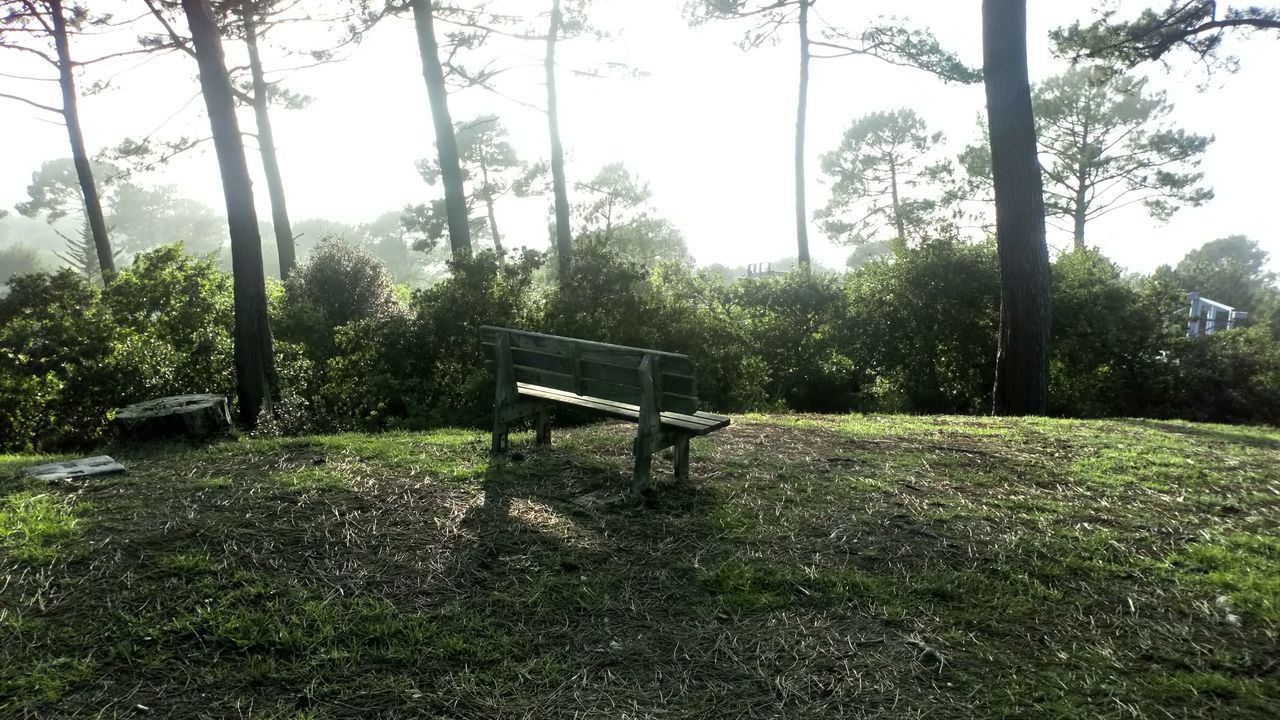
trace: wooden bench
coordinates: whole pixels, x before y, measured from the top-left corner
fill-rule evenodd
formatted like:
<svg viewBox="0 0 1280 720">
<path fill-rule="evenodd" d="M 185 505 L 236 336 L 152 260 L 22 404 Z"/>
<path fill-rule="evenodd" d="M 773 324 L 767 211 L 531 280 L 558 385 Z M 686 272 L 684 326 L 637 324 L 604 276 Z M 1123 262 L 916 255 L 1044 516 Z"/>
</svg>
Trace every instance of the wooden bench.
<svg viewBox="0 0 1280 720">
<path fill-rule="evenodd" d="M 675 477 L 687 481 L 689 469 L 689 440 L 729 426 L 729 417 L 699 411 L 693 364 L 685 355 L 496 327 L 481 327 L 481 339 L 494 361 L 496 383 L 492 443 L 492 452 L 499 455 L 508 449 L 508 428 L 522 419 L 534 417 L 537 444 L 550 443 L 550 405 L 568 406 L 634 422 L 638 425 L 634 446 L 633 492 L 643 491 L 648 485 L 653 454 L 671 446 L 674 450 Z"/>
</svg>

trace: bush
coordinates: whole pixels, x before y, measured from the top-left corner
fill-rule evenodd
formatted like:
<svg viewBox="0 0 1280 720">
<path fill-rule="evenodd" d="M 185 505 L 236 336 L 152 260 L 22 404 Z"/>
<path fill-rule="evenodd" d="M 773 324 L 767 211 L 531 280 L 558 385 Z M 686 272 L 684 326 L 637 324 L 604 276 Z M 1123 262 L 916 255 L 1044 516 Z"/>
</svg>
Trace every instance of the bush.
<svg viewBox="0 0 1280 720">
<path fill-rule="evenodd" d="M 527 251 L 503 265 L 491 251 L 450 261 L 451 276 L 428 289 L 414 292 L 408 314 L 391 314 L 346 325 L 339 331 L 336 343 L 338 354 L 330 364 L 323 394 L 344 427 L 380 428 L 482 425 L 487 422 L 494 387 L 479 343 L 479 328 L 485 324 L 536 329 L 540 324 L 540 298 L 532 279 L 545 260 L 541 253 Z"/>
<path fill-rule="evenodd" d="M 168 246 L 140 255 L 102 292 L 71 270 L 15 277 L 9 281 L 10 293 L 0 301 L 0 414 L 6 419 L 0 427 L 0 448 L 55 450 L 91 444 L 104 438 L 111 411 L 126 404 L 172 394 L 210 392 L 233 395 L 230 325 L 231 282 L 208 262 L 184 255 L 180 246 Z"/>
<path fill-rule="evenodd" d="M 1053 265 L 1053 304 L 1050 377 L 1050 409 L 1053 414 L 1080 417 L 1150 415 L 1163 416 L 1172 411 L 1162 407 L 1172 389 L 1173 379 L 1164 355 L 1184 333 L 1186 309 L 1183 296 L 1169 276 L 1160 273 L 1139 283 L 1123 278 L 1120 268 L 1093 249 L 1062 254 Z"/>
<path fill-rule="evenodd" d="M 263 430 L 283 433 L 488 425 L 493 377 L 479 341 L 479 327 L 492 324 L 689 354 L 696 366 L 702 406 L 724 412 L 759 410 L 986 413 L 990 405 L 1000 298 L 994 245 L 934 238 L 839 276 L 801 269 L 782 276 L 732 281 L 673 262 L 646 268 L 622 258 L 599 241 L 584 237 L 575 252 L 572 282 L 563 287 L 540 284 L 547 258 L 529 250 L 505 263 L 488 251 L 452 261 L 448 278 L 406 298 L 377 259 L 339 242 L 326 242 L 286 285 L 269 288 L 282 395 Z M 0 448 L 56 450 L 103 439 L 110 410 L 130 402 L 176 393 L 217 392 L 233 396 L 232 280 L 207 261 L 192 259 L 174 245 L 141 255 L 104 291 L 69 271 L 15 277 L 0 304 Z M 1128 278 L 1097 251 L 1067 253 L 1055 260 L 1050 399 L 1053 414 L 1102 417 L 1119 415 L 1280 423 L 1280 343 L 1268 325 L 1185 339 L 1185 303 L 1177 273 L 1166 268 L 1144 278 Z"/>
<path fill-rule="evenodd" d="M 759 377 L 741 378 L 745 382 L 764 382 L 763 390 L 771 405 L 805 411 L 825 412 L 844 411 L 853 408 L 861 380 L 850 357 L 841 331 L 847 308 L 841 282 L 837 276 L 801 270 L 778 277 L 741 280 L 730 288 L 727 303 L 732 309 L 731 315 L 741 328 L 743 345 L 750 348 L 762 373 Z M 746 393 L 740 389 L 734 395 L 741 396 Z"/>
<path fill-rule="evenodd" d="M 322 364 L 334 354 L 337 329 L 352 323 L 402 311 L 402 306 L 396 295 L 392 276 L 381 262 L 366 250 L 355 246 L 339 238 L 328 237 L 311 253 L 307 262 L 295 270 L 286 282 L 284 294 L 275 314 L 276 333 L 283 339 L 301 344 L 316 363 Z"/>
<path fill-rule="evenodd" d="M 118 361 L 134 369 L 131 386 L 124 389 L 134 401 L 185 393 L 218 393 L 234 398 L 234 369 L 232 335 L 233 313 L 233 291 L 231 277 L 217 270 L 212 260 L 187 256 L 179 243 L 139 254 L 102 293 L 102 301 L 116 329 Z"/>
<path fill-rule="evenodd" d="M 985 413 L 991 407 L 999 302 L 998 270 L 993 243 L 969 244 L 949 239 L 926 240 L 918 249 L 900 249 L 891 257 L 875 259 L 849 275 L 847 294 L 848 316 L 842 327 L 842 339 L 868 380 L 860 407 L 865 410 L 931 413 Z"/>
<path fill-rule="evenodd" d="M 1168 355 L 1178 390 L 1172 402 L 1178 416 L 1189 420 L 1280 425 L 1280 345 L 1266 327 L 1253 327 L 1214 333 L 1207 337 L 1181 338 Z"/>
<path fill-rule="evenodd" d="M 117 349 L 115 331 L 108 311 L 100 302 L 99 291 L 74 271 L 64 270 L 54 274 L 29 274 L 9 279 L 9 294 L 0 300 L 0 445 L 7 449 L 30 450 L 54 450 L 101 439 L 106 423 L 106 411 L 123 400 L 130 381 L 119 374 L 124 369 L 112 361 Z"/>
</svg>

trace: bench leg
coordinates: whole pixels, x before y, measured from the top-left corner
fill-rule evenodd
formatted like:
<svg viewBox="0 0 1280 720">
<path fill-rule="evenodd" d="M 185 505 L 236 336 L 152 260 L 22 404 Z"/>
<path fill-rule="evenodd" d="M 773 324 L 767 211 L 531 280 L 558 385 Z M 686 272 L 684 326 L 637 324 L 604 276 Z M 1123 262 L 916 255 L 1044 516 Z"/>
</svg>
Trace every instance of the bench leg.
<svg viewBox="0 0 1280 720">
<path fill-rule="evenodd" d="M 677 481 L 689 481 L 689 443 L 690 439 L 688 435 L 681 435 L 676 440 L 674 447 L 674 474 Z"/>
<path fill-rule="evenodd" d="M 491 447 L 491 454 L 496 455 L 500 455 L 506 453 L 509 447 L 509 435 L 508 428 L 502 417 L 500 408 L 495 408 Z"/>
<path fill-rule="evenodd" d="M 535 443 L 541 445 L 549 445 L 551 442 L 551 426 L 550 415 L 547 406 L 543 405 L 538 408 L 535 424 L 536 434 Z"/>
<path fill-rule="evenodd" d="M 648 488 L 650 479 L 652 462 L 652 453 L 643 438 L 637 438 L 635 442 L 634 451 L 635 460 L 633 473 L 632 494 L 639 496 Z"/>
</svg>

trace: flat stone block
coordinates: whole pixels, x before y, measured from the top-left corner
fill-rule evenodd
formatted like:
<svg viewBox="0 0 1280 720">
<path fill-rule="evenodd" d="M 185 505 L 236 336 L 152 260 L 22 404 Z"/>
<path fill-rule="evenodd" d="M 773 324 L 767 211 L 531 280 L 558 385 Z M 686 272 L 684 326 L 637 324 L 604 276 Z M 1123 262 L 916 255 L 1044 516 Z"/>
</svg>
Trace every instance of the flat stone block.
<svg viewBox="0 0 1280 720">
<path fill-rule="evenodd" d="M 40 480 L 53 481 L 119 473 L 127 471 L 124 467 L 109 456 L 103 455 L 49 464 L 26 467 L 21 470 L 21 474 Z"/>
</svg>

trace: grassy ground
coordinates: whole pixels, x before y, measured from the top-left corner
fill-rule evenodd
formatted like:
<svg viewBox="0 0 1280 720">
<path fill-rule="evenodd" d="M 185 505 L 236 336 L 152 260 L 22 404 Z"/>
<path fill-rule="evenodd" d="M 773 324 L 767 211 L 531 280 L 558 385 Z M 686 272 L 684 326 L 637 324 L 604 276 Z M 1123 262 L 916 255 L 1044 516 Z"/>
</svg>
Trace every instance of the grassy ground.
<svg viewBox="0 0 1280 720">
<path fill-rule="evenodd" d="M 11 471 L 35 458 L 0 458 L 0 717 L 939 718 L 1003 717 L 1280 718 L 1280 432 L 1181 423 L 791 416 L 746 419 L 694 445 L 692 484 L 661 483 L 641 506 L 590 502 L 628 481 L 630 426 L 606 425 L 561 432 L 549 449 L 517 436 L 513 460 L 489 463 L 486 438 L 470 432 L 238 441 L 207 447 L 118 451 L 129 474 L 74 483 L 40 484 L 11 480 Z"/>
</svg>

